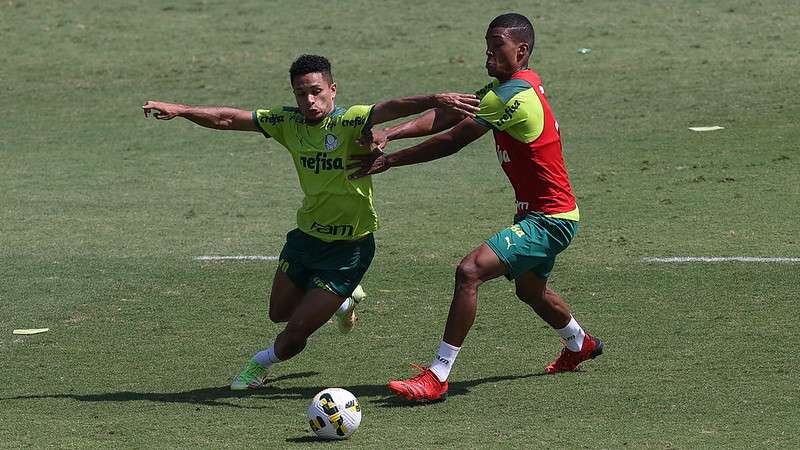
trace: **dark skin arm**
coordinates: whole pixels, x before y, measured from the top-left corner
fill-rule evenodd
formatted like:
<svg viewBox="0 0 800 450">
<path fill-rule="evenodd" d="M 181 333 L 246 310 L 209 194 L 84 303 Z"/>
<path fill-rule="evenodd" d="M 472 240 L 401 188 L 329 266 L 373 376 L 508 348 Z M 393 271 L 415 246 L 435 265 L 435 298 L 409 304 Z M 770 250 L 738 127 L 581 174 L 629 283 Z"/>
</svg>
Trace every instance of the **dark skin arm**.
<svg viewBox="0 0 800 450">
<path fill-rule="evenodd" d="M 469 117 L 460 122 L 453 128 L 446 132 L 437 135 L 420 144 L 390 154 L 374 153 L 363 155 L 352 155 L 351 160 L 356 161 L 349 165 L 347 169 L 359 169 L 350 176 L 351 180 L 383 172 L 393 167 L 422 163 L 449 156 L 457 152 L 486 133 L 489 129 Z"/>
<path fill-rule="evenodd" d="M 359 144 L 365 147 L 369 147 L 373 152 L 379 152 L 383 150 L 388 141 L 395 140 L 432 135 L 453 127 L 466 117 L 472 117 L 472 115 L 466 115 L 459 111 L 441 108 L 437 108 L 426 112 L 425 114 L 411 120 L 380 130 L 372 129 L 370 134 L 365 136 L 359 140 Z"/>
<path fill-rule="evenodd" d="M 420 113 L 433 108 L 441 108 L 463 116 L 467 115 L 472 116 L 478 111 L 479 99 L 473 94 L 443 93 L 426 96 L 418 96 L 398 98 L 381 102 L 374 106 L 370 118 L 371 125 L 375 125 L 411 115 Z"/>
</svg>

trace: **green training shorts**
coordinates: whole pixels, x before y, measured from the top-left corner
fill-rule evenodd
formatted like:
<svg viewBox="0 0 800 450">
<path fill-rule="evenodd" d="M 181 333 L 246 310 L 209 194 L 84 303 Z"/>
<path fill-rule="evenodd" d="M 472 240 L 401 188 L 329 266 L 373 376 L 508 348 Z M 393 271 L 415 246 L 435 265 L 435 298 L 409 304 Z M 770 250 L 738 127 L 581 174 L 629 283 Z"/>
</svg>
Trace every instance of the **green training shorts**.
<svg viewBox="0 0 800 450">
<path fill-rule="evenodd" d="M 360 282 L 374 257 L 375 249 L 374 238 L 372 234 L 357 240 L 346 240 L 327 242 L 307 234 L 295 228 L 287 234 L 286 242 L 279 256 L 279 270 L 284 271 L 296 286 L 305 289 L 320 288 L 328 290 L 343 298 L 349 297 Z"/>
<path fill-rule="evenodd" d="M 507 268 L 506 278 L 513 279 L 528 271 L 533 271 L 539 278 L 544 279 L 548 278 L 554 266 L 556 255 L 566 249 L 577 232 L 578 222 L 571 220 L 547 217 L 540 213 L 528 213 L 527 215 L 514 217 L 514 225 L 499 232 L 485 241 Z"/>
</svg>

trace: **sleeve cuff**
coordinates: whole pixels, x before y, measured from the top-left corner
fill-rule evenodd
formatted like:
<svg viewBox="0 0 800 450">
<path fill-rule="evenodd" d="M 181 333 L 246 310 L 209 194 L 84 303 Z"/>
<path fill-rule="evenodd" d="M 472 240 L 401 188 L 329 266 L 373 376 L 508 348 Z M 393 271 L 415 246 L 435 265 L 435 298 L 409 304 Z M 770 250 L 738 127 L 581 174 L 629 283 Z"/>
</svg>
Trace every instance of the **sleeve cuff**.
<svg viewBox="0 0 800 450">
<path fill-rule="evenodd" d="M 261 126 L 258 120 L 257 113 L 257 111 L 253 111 L 252 115 L 252 119 L 254 123 L 257 128 L 265 137 L 266 138 L 271 138 L 271 137 Z"/>
<path fill-rule="evenodd" d="M 364 127 L 363 127 L 361 132 L 362 134 L 366 131 L 371 129 L 372 125 L 371 121 L 373 112 L 375 105 L 371 105 L 368 113 L 367 116 Z"/>
<path fill-rule="evenodd" d="M 497 128 L 491 124 L 491 123 L 480 117 L 475 116 L 473 119 L 474 121 L 483 126 L 492 130 L 497 130 Z"/>
</svg>

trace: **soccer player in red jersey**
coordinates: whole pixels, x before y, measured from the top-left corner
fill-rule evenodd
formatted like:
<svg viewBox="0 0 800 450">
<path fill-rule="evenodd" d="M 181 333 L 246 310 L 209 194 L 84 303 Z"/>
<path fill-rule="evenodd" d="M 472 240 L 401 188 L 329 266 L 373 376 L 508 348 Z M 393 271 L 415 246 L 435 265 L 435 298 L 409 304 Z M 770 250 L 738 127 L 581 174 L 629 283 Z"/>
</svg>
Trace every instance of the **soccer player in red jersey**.
<svg viewBox="0 0 800 450">
<path fill-rule="evenodd" d="M 358 168 L 352 178 L 376 174 L 394 167 L 425 162 L 452 155 L 490 130 L 494 133 L 497 156 L 515 191 L 516 211 L 513 225 L 497 233 L 464 257 L 457 268 L 454 293 L 442 341 L 430 367 L 417 367 L 422 373 L 407 380 L 391 381 L 388 386 L 396 395 L 419 401 L 431 401 L 443 398 L 447 391 L 450 370 L 476 315 L 478 287 L 484 282 L 502 275 L 515 281 L 517 297 L 527 304 L 561 336 L 564 346 L 561 353 L 544 371 L 550 373 L 576 370 L 580 363 L 601 354 L 604 346 L 602 341 L 586 333 L 573 317 L 566 302 L 546 285 L 556 256 L 568 246 L 577 230 L 579 213 L 563 160 L 559 127 L 546 99 L 540 78 L 528 65 L 534 43 L 534 31 L 531 22 L 524 15 L 509 13 L 497 17 L 490 23 L 486 35 L 486 67 L 489 75 L 497 79 L 476 93 L 481 100 L 480 110 L 475 117 L 466 117 L 440 110 L 433 110 L 413 120 L 373 133 L 373 154 L 355 158 L 351 168 Z M 390 140 L 434 134 L 449 129 L 420 144 L 391 154 L 382 153 L 383 146 Z"/>
</svg>

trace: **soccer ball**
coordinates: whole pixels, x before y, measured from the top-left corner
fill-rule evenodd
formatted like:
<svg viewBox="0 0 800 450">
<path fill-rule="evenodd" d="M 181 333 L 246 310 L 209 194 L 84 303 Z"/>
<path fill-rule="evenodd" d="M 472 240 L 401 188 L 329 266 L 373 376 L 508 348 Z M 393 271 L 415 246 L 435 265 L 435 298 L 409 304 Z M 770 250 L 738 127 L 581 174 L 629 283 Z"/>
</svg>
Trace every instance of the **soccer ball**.
<svg viewBox="0 0 800 450">
<path fill-rule="evenodd" d="M 353 394 L 343 388 L 329 388 L 317 393 L 308 409 L 307 416 L 312 430 L 322 439 L 345 439 L 354 433 L 360 424 L 362 415 L 359 403 Z"/>
</svg>

